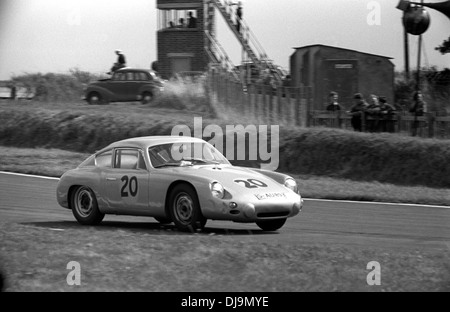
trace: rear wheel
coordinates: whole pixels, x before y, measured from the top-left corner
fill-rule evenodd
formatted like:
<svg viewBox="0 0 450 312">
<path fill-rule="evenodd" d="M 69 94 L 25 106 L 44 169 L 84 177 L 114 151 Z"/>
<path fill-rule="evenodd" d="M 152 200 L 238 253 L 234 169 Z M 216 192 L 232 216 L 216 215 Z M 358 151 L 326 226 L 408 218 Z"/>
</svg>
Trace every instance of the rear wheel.
<svg viewBox="0 0 450 312">
<path fill-rule="evenodd" d="M 268 220 L 258 221 L 256 223 L 262 230 L 267 231 L 275 231 L 282 227 L 285 223 L 286 222 L 286 218 L 282 219 Z"/>
<path fill-rule="evenodd" d="M 97 92 L 90 92 L 87 98 L 87 102 L 92 105 L 97 105 L 102 103 L 102 99 L 101 95 Z"/>
<path fill-rule="evenodd" d="M 84 225 L 95 225 L 100 223 L 104 219 L 104 214 L 99 211 L 97 201 L 95 195 L 92 190 L 84 186 L 80 186 L 72 193 L 71 198 L 71 205 L 72 211 L 74 215 L 78 222 Z"/>
<path fill-rule="evenodd" d="M 180 184 L 175 187 L 170 194 L 169 211 L 171 218 L 179 230 L 194 232 L 197 230 L 203 230 L 207 220 L 203 217 L 196 192 L 191 186 L 184 184 Z"/>
<path fill-rule="evenodd" d="M 153 99 L 153 94 L 149 92 L 144 92 L 142 95 L 142 101 L 141 99 L 142 104 L 146 104 L 150 103 Z"/>
</svg>

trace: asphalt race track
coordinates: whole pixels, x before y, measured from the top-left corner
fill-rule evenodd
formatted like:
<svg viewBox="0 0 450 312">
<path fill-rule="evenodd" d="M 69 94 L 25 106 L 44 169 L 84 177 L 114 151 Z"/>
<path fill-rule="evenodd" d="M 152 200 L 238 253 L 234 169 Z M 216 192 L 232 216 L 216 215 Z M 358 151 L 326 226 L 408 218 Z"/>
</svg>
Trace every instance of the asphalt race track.
<svg viewBox="0 0 450 312">
<path fill-rule="evenodd" d="M 241 239 L 255 239 L 300 242 L 304 243 L 358 245 L 369 247 L 398 248 L 443 249 L 450 248 L 450 207 L 357 202 L 334 201 L 306 199 L 303 211 L 295 217 L 287 220 L 286 225 L 273 235 L 242 235 Z M 60 207 L 56 201 L 55 194 L 57 179 L 4 173 L 0 173 L 0 222 L 27 224 L 31 223 L 49 227 L 69 225 L 78 226 L 70 210 Z M 213 233 L 241 233 L 245 231 L 252 233 L 261 232 L 255 224 L 240 224 L 229 222 L 208 220 L 205 231 L 207 235 Z M 154 227 L 160 226 L 154 218 L 118 216 L 106 216 L 101 226 L 110 226 L 128 228 L 139 228 L 140 224 L 154 223 Z M 168 227 L 161 227 L 162 232 Z"/>
</svg>

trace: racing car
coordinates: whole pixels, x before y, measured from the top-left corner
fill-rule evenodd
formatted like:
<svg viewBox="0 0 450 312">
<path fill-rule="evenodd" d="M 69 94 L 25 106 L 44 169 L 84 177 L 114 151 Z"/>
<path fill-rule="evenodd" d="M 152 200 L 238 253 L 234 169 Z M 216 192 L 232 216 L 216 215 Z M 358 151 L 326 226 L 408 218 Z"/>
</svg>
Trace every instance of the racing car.
<svg viewBox="0 0 450 312">
<path fill-rule="evenodd" d="M 56 196 L 60 206 L 70 209 L 78 222 L 85 225 L 95 225 L 100 223 L 106 214 L 141 216 L 153 217 L 162 224 L 174 223 L 180 231 L 201 231 L 208 220 L 226 220 L 245 223 L 256 223 L 263 231 L 276 231 L 284 225 L 287 218 L 295 216 L 301 211 L 303 204 L 296 180 L 285 174 L 263 169 L 234 166 L 211 144 L 199 138 L 183 136 L 149 136 L 130 138 L 112 143 L 90 156 L 77 167 L 64 173 L 57 184 Z"/>
</svg>

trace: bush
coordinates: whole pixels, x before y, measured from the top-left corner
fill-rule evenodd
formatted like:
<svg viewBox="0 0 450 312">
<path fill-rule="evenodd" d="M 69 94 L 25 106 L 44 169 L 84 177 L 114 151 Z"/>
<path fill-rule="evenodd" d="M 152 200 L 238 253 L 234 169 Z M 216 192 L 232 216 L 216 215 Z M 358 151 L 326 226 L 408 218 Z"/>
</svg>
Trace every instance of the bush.
<svg viewBox="0 0 450 312">
<path fill-rule="evenodd" d="M 365 181 L 376 181 L 408 185 L 424 185 L 434 187 L 450 187 L 450 141 L 444 140 L 425 139 L 387 134 L 379 134 L 361 133 L 341 130 L 325 129 L 303 129 L 295 134 L 285 138 L 280 145 L 280 153 L 282 161 L 280 169 L 289 172 L 296 173 L 321 175 Z"/>
<path fill-rule="evenodd" d="M 68 74 L 62 74 L 48 73 L 44 74 L 38 73 L 28 73 L 18 76 L 14 76 L 11 80 L 13 85 L 22 86 L 26 88 L 30 92 L 34 92 L 35 96 L 34 99 L 40 101 L 52 102 L 61 101 L 69 102 L 80 101 L 85 84 L 101 78 L 99 75 L 92 74 L 88 72 L 82 71 L 76 68 L 72 68 Z"/>
</svg>

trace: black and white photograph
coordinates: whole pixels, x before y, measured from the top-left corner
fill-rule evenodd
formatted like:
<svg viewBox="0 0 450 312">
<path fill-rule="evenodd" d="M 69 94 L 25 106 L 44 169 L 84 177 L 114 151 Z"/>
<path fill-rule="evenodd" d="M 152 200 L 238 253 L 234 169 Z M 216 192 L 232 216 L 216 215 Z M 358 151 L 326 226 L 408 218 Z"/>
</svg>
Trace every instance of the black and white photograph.
<svg viewBox="0 0 450 312">
<path fill-rule="evenodd" d="M 152 305 L 175 311 L 281 311 L 284 305 L 300 305 L 299 293 L 450 292 L 450 0 L 0 0 L 0 293 L 81 293 L 106 292 L 147 293 Z"/>
</svg>

